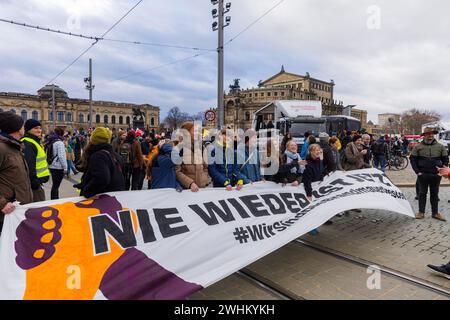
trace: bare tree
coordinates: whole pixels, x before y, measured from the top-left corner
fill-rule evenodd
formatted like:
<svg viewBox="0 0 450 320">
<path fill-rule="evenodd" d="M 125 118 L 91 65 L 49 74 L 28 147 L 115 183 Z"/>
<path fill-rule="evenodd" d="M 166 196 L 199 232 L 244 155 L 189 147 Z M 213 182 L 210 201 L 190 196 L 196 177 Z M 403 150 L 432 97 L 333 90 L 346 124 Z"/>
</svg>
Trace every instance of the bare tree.
<svg viewBox="0 0 450 320">
<path fill-rule="evenodd" d="M 175 130 L 179 128 L 183 123 L 183 122 L 190 121 L 200 121 L 204 122 L 204 116 L 203 112 L 199 112 L 191 115 L 185 112 L 182 112 L 179 107 L 174 107 L 169 110 L 167 117 L 166 117 L 163 122 L 166 128 L 171 130 Z"/>
<path fill-rule="evenodd" d="M 417 134 L 421 133 L 422 127 L 423 124 L 427 123 L 441 120 L 441 115 L 434 111 L 429 110 L 425 110 L 413 108 L 404 112 L 401 117 L 401 126 L 404 133 Z"/>
<path fill-rule="evenodd" d="M 188 121 L 189 121 L 190 117 L 186 112 L 182 112 L 179 108 L 179 107 L 175 106 L 168 111 L 168 113 L 167 117 L 163 121 L 167 128 L 172 130 L 176 130 L 177 129 L 181 126 L 183 122 Z"/>
</svg>

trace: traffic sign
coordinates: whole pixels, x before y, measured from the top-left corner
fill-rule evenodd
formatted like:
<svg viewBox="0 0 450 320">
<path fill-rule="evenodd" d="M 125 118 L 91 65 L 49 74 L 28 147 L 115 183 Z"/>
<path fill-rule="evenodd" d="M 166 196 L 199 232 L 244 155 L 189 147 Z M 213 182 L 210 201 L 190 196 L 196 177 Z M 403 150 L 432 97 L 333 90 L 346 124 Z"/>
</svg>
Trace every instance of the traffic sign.
<svg viewBox="0 0 450 320">
<path fill-rule="evenodd" d="M 213 121 L 216 119 L 216 114 L 214 110 L 209 110 L 205 112 L 205 120 L 208 121 L 212 122 Z"/>
</svg>

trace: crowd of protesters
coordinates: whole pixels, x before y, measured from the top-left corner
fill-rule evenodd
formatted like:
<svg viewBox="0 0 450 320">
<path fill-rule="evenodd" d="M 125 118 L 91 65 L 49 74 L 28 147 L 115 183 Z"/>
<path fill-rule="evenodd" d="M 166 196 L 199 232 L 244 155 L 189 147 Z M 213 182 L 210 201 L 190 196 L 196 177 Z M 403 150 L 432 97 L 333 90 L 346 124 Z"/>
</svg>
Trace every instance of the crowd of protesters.
<svg viewBox="0 0 450 320">
<path fill-rule="evenodd" d="M 356 131 L 337 134 L 321 132 L 317 137 L 307 132 L 300 151 L 297 142 L 288 133 L 280 142 L 274 137 L 267 140 L 266 159 L 262 159 L 257 144 L 257 132 L 250 129 L 245 132 L 245 142 L 223 130 L 210 145 L 204 145 L 200 131 L 200 145 L 195 147 L 196 135 L 194 123 L 188 122 L 181 127 L 189 135 L 176 137 L 172 140 L 163 138 L 153 132 L 112 130 L 100 126 L 90 133 L 81 130 L 71 133 L 59 128 L 42 138 L 42 125 L 36 120 L 23 121 L 20 117 L 10 112 L 2 112 L 0 146 L 4 149 L 1 155 L 13 154 L 8 160 L 15 159 L 11 168 L 5 161 L 1 162 L 1 173 L 0 198 L 0 206 L 4 214 L 11 210 L 14 200 L 24 203 L 46 200 L 42 185 L 52 179 L 50 199 L 58 199 L 60 186 L 63 178 L 83 172 L 80 182 L 74 185 L 82 196 L 89 197 L 109 191 L 142 190 L 146 181 L 145 189 L 171 188 L 180 191 L 188 189 L 194 192 L 209 186 L 240 190 L 243 186 L 264 180 L 292 186 L 304 185 L 307 197 L 312 199 L 312 183 L 323 180 L 324 176 L 338 170 L 348 171 L 374 167 L 384 172 L 387 154 L 394 148 L 404 151 L 404 144 L 409 142 L 403 137 L 392 139 L 387 135 L 378 138 Z M 431 130 L 422 143 L 416 146 L 411 155 L 412 166 L 418 177 L 418 188 L 419 212 L 416 217 L 420 219 L 424 217 L 427 189 L 430 189 L 433 218 L 446 221 L 438 211 L 438 194 L 440 180 L 436 167 L 448 166 L 448 157 L 444 147 L 435 141 Z M 25 175 L 28 179 L 13 190 L 7 183 Z M 209 153 L 207 163 L 203 157 L 205 148 Z M 267 173 L 274 163 L 278 170 Z M 18 173 L 11 173 L 14 167 Z"/>
<path fill-rule="evenodd" d="M 257 133 L 250 129 L 246 131 L 244 141 L 224 130 L 208 145 L 203 144 L 200 131 L 200 144 L 196 145 L 198 135 L 193 122 L 186 122 L 180 127 L 189 134 L 172 139 L 165 139 L 154 132 L 111 130 L 100 126 L 90 133 L 80 130 L 72 133 L 56 128 L 43 138 L 42 127 L 39 121 L 30 119 L 24 122 L 21 117 L 11 112 L 1 112 L 0 117 L 0 212 L 0 233 L 4 215 L 14 211 L 16 202 L 24 204 L 46 200 L 43 185 L 51 179 L 50 199 L 58 199 L 60 186 L 63 179 L 82 172 L 81 180 L 73 186 L 85 197 L 90 198 L 105 192 L 133 190 L 142 190 L 146 179 L 145 189 L 156 189 L 171 188 L 180 192 L 184 189 L 195 193 L 208 186 L 240 191 L 245 186 L 264 180 L 296 187 L 303 183 L 308 200 L 313 201 L 312 184 L 323 180 L 325 176 L 337 171 L 349 171 L 375 167 L 384 172 L 388 152 L 408 153 L 406 137 L 392 138 L 387 135 L 376 137 L 356 131 L 337 134 L 321 132 L 317 137 L 306 132 L 301 150 L 289 133 L 279 142 L 277 137 L 268 138 L 266 148 L 266 159 L 262 159 L 258 148 Z M 419 211 L 416 215 L 417 219 L 424 219 L 428 189 L 431 195 L 432 218 L 442 221 L 447 221 L 438 209 L 440 176 L 450 177 L 447 169 L 449 162 L 447 149 L 436 141 L 434 129 L 426 128 L 422 142 L 415 146 L 410 155 L 412 168 L 417 175 L 417 196 L 419 203 Z M 208 161 L 204 161 L 204 151 L 208 151 Z M 266 171 L 276 163 L 276 171 Z M 445 270 L 450 266 L 442 266 Z"/>
</svg>

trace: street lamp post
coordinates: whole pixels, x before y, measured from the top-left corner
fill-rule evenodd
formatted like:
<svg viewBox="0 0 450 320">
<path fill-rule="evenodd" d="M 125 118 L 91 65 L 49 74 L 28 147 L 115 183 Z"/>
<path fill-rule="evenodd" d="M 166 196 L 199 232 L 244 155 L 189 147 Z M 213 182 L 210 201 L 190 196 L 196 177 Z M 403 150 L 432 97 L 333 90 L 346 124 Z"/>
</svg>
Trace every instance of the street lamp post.
<svg viewBox="0 0 450 320">
<path fill-rule="evenodd" d="M 212 11 L 212 16 L 218 20 L 213 22 L 212 27 L 213 31 L 218 31 L 218 45 L 217 49 L 218 55 L 218 87 L 217 96 L 218 118 L 218 125 L 219 129 L 224 127 L 224 63 L 224 28 L 230 25 L 231 21 L 231 17 L 227 16 L 225 19 L 226 24 L 224 24 L 224 15 L 230 11 L 231 5 L 229 1 L 224 8 L 224 0 L 211 0 L 211 2 L 214 6 L 218 4 L 218 9 L 214 8 Z"/>
<path fill-rule="evenodd" d="M 90 57 L 89 62 L 89 77 L 83 79 L 86 84 L 86 89 L 89 90 L 89 127 L 88 131 L 92 129 L 92 112 L 93 114 L 92 107 L 92 92 L 95 87 L 95 85 L 92 85 L 92 60 Z"/>
</svg>

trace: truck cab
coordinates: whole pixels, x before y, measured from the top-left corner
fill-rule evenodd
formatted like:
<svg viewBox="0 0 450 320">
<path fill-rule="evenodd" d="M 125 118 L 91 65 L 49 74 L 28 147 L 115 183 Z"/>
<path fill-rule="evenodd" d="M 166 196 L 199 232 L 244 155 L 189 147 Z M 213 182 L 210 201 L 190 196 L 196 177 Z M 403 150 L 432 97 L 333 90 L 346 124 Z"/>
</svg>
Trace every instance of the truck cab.
<svg viewBox="0 0 450 320">
<path fill-rule="evenodd" d="M 321 101 L 293 100 L 277 100 L 270 103 L 255 112 L 253 116 L 253 124 L 252 126 L 255 131 L 261 132 L 261 130 L 276 130 L 278 136 L 281 137 L 290 132 L 294 141 L 301 147 L 304 142 L 304 134 L 308 132 L 313 135 L 317 136 L 322 132 L 326 132 L 326 120 L 322 118 L 322 106 Z"/>
</svg>

